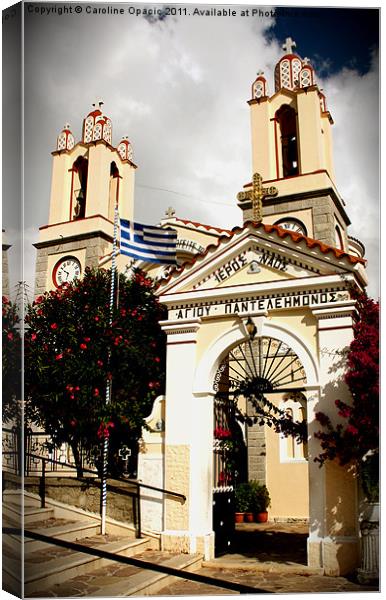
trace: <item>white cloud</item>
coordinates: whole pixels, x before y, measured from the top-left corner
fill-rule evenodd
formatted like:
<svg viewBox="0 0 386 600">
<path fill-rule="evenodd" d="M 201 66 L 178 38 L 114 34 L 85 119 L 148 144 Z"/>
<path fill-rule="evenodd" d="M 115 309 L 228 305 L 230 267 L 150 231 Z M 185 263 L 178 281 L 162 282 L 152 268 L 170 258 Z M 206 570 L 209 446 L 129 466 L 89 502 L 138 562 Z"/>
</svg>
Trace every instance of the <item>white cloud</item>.
<svg viewBox="0 0 386 600">
<path fill-rule="evenodd" d="M 349 234 L 359 239 L 365 244 L 368 263 L 368 275 L 370 280 L 369 293 L 375 296 L 379 295 L 378 280 L 380 251 L 379 244 L 379 126 L 378 118 L 379 108 L 379 88 L 378 57 L 374 53 L 371 69 L 366 75 L 360 75 L 356 71 L 345 69 L 322 83 L 335 123 L 333 130 L 335 164 L 338 189 L 346 203 L 346 209 L 352 223 L 349 229 Z"/>
<path fill-rule="evenodd" d="M 78 140 L 81 134 L 82 121 L 96 98 L 103 98 L 105 111 L 113 120 L 113 141 L 116 145 L 122 135 L 128 135 L 134 147 L 134 159 L 139 168 L 136 173 L 136 218 L 156 223 L 171 204 L 179 216 L 227 228 L 241 223 L 241 214 L 236 205 L 236 194 L 251 177 L 251 142 L 249 108 L 246 103 L 257 70 L 263 69 L 269 81 L 269 92 L 273 93 L 273 68 L 281 52 L 279 43 L 266 41 L 263 34 L 272 23 L 272 19 L 174 18 L 152 24 L 141 18 L 90 17 L 78 18 L 66 17 L 28 18 L 26 24 L 26 227 L 35 230 L 47 221 L 51 171 L 50 151 L 54 149 L 56 137 L 65 121 L 69 121 Z M 374 151 L 377 147 L 377 76 L 375 62 L 371 72 L 363 77 L 352 71 L 345 71 L 322 82 L 336 124 L 333 128 L 338 184 L 353 222 L 352 234 L 366 243 L 374 283 L 377 252 L 376 240 L 378 216 L 377 164 Z"/>
</svg>

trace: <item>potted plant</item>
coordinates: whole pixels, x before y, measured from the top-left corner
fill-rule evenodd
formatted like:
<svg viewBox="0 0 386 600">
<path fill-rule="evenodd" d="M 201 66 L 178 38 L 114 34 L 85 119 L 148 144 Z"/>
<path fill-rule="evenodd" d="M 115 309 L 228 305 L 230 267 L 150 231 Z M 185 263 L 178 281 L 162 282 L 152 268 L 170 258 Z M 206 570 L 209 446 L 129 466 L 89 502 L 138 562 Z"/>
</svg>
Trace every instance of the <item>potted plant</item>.
<svg viewBox="0 0 386 600">
<path fill-rule="evenodd" d="M 250 507 L 255 515 L 255 520 L 258 522 L 267 522 L 268 518 L 268 514 L 267 510 L 271 504 L 270 496 L 267 488 L 265 484 L 261 484 L 257 481 L 251 481 L 250 484 L 251 494 Z"/>
<path fill-rule="evenodd" d="M 249 509 L 251 492 L 250 487 L 248 483 L 242 483 L 237 485 L 235 489 L 235 522 L 240 523 L 244 521 L 244 513 Z"/>
</svg>

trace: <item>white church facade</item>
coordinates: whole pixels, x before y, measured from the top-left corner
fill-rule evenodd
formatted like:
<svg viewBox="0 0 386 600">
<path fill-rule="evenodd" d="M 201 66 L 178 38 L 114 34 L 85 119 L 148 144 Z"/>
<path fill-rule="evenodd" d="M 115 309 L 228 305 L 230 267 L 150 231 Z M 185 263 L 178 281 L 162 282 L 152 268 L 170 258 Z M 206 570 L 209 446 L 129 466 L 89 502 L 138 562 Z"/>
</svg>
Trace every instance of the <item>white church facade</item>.
<svg viewBox="0 0 386 600">
<path fill-rule="evenodd" d="M 139 480 L 186 495 L 186 502 L 156 493 L 143 497 L 143 526 L 160 534 L 163 549 L 202 553 L 208 560 L 216 554 L 216 538 L 223 536 L 216 509 L 232 490 L 231 476 L 217 460 L 219 444 L 218 424 L 224 416 L 222 403 L 244 379 L 257 382 L 272 404 L 307 423 L 307 443 L 283 437 L 260 423 L 235 425 L 244 453 L 243 478 L 265 482 L 271 497 L 270 520 L 300 519 L 309 522 L 308 565 L 322 568 L 329 576 L 347 573 L 359 564 L 358 488 L 354 471 L 331 462 L 320 468 L 315 460 L 321 449 L 315 434 L 320 427 L 314 416 L 322 411 L 334 418 L 335 399 L 349 401 L 349 393 L 343 381 L 342 353 L 352 341 L 356 307 L 349 290 L 367 285 L 363 244 L 348 235 L 349 217 L 335 182 L 331 129 L 333 121 L 309 60 L 294 53 L 292 39 L 287 40 L 283 56 L 275 67 L 275 92 L 270 96 L 266 77 L 260 72 L 251 89 L 252 173 L 236 199 L 242 215 L 240 224 L 228 230 L 180 218 L 170 207 L 160 225 L 177 230 L 177 265 L 167 267 L 149 263 L 136 263 L 158 280 L 158 296 L 169 312 L 161 325 L 167 337 L 166 395 L 157 399 L 143 435 L 139 457 Z M 37 242 L 36 295 L 81 276 L 86 266 L 107 267 L 111 265 L 115 202 L 123 219 L 133 220 L 135 166 L 130 142 L 123 138 L 115 148 L 112 142 L 112 123 L 97 105 L 84 120 L 82 141 L 76 143 L 68 125 L 60 133 L 54 153 L 49 223 L 41 228 Z M 124 255 L 117 256 L 118 270 L 129 273 L 132 264 Z M 246 400 L 240 397 L 241 410 L 251 411 Z"/>
</svg>

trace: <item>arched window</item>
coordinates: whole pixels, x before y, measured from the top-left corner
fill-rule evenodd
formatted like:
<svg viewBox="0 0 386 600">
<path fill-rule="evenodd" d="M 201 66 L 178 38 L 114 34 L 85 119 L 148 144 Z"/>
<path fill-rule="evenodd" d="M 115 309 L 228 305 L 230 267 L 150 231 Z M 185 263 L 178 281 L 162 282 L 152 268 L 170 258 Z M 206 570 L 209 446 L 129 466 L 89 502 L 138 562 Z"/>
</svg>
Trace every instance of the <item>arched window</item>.
<svg viewBox="0 0 386 600">
<path fill-rule="evenodd" d="M 87 187 L 88 167 L 88 160 L 83 156 L 79 156 L 73 164 L 73 168 L 72 211 L 71 219 L 76 219 L 85 218 Z"/>
<path fill-rule="evenodd" d="M 337 224 L 335 228 L 335 233 L 336 247 L 341 250 L 344 250 L 344 243 L 342 233 L 340 228 Z"/>
<path fill-rule="evenodd" d="M 283 105 L 276 113 L 276 118 L 280 128 L 281 144 L 282 157 L 283 177 L 293 176 L 299 174 L 298 146 L 297 137 L 297 124 L 296 113 L 294 109 L 287 105 Z"/>
<path fill-rule="evenodd" d="M 115 204 L 118 203 L 119 185 L 119 170 L 115 161 L 112 161 L 110 165 L 110 174 L 109 195 L 108 218 L 112 221 L 114 221 L 114 214 Z"/>
<path fill-rule="evenodd" d="M 294 437 L 281 435 L 279 443 L 280 445 L 280 463 L 295 462 L 302 462 L 307 460 L 307 442 L 299 443 Z M 295 421 L 300 422 L 306 420 L 306 409 L 298 399 L 289 395 L 278 405 L 280 409 L 286 412 L 287 415 Z"/>
</svg>

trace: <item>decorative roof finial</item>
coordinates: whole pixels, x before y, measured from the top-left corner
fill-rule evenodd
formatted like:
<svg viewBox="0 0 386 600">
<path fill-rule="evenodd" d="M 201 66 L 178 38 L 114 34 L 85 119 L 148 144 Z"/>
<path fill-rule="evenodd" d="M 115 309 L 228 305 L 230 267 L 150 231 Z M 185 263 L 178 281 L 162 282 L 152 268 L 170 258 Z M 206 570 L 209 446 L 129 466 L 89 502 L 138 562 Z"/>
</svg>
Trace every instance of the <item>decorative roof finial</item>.
<svg viewBox="0 0 386 600">
<path fill-rule="evenodd" d="M 295 48 L 296 48 L 296 42 L 292 40 L 292 38 L 291 37 L 287 37 L 284 44 L 283 43 L 282 48 L 287 54 L 291 54 L 293 53 L 292 49 Z"/>
<path fill-rule="evenodd" d="M 303 62 L 304 65 L 309 65 L 310 61 L 311 60 L 307 57 L 304 57 Z"/>
<path fill-rule="evenodd" d="M 97 108 L 97 103 L 100 110 L 101 108 L 102 107 L 104 103 L 103 100 L 99 100 L 93 103 L 92 104 L 93 107 Z"/>
<path fill-rule="evenodd" d="M 263 70 L 259 70 L 257 73 L 258 78 L 259 77 L 264 75 L 264 71 Z"/>
<path fill-rule="evenodd" d="M 170 207 L 167 207 L 169 208 L 165 211 L 165 215 L 170 218 L 174 216 L 175 215 L 175 211 L 174 208 Z"/>
<path fill-rule="evenodd" d="M 63 127 L 63 130 L 70 130 L 71 128 L 70 124 L 69 123 L 65 123 Z"/>
</svg>

